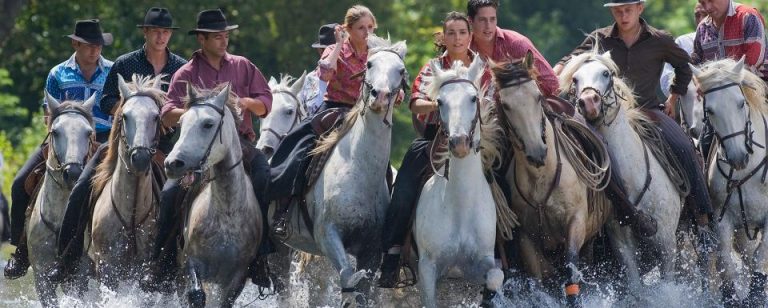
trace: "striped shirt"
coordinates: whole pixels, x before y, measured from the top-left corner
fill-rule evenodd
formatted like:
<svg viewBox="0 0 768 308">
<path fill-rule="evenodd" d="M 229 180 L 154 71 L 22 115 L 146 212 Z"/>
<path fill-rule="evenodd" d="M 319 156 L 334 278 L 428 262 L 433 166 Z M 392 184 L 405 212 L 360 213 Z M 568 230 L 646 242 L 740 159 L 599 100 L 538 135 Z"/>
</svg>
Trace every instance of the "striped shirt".
<svg viewBox="0 0 768 308">
<path fill-rule="evenodd" d="M 102 96 L 102 90 L 113 62 L 101 57 L 95 72 L 91 77 L 91 80 L 86 80 L 81 71 L 75 59 L 75 53 L 69 59 L 55 66 L 49 73 L 46 82 L 46 89 L 51 96 L 59 100 L 85 100 L 91 97 L 95 92 L 97 100 Z M 93 108 L 93 114 L 97 132 L 105 132 L 111 129 L 112 121 L 112 117 L 100 109 L 99 104 L 95 104 Z"/>
<path fill-rule="evenodd" d="M 750 70 L 765 80 L 768 80 L 768 50 L 766 46 L 765 20 L 756 9 L 749 6 L 731 2 L 729 10 L 722 24 L 718 29 L 711 17 L 706 17 L 697 27 L 693 53 L 691 57 L 694 64 L 699 64 L 708 61 L 730 58 L 738 60 L 744 55 L 745 63 Z"/>
</svg>

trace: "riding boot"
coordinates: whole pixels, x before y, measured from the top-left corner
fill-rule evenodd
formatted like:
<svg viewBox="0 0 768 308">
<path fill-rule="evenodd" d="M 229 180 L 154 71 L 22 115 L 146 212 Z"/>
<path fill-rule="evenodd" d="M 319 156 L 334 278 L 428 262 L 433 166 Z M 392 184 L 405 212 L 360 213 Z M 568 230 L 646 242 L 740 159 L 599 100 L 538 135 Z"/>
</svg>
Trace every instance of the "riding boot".
<svg viewBox="0 0 768 308">
<path fill-rule="evenodd" d="M 292 198 L 282 198 L 277 201 L 277 206 L 273 214 L 273 224 L 272 231 L 275 235 L 279 237 L 283 237 L 287 235 L 287 218 Z"/>
<path fill-rule="evenodd" d="M 25 275 L 30 265 L 28 254 L 27 244 L 26 240 L 26 236 L 22 236 L 17 246 L 16 251 L 12 253 L 4 269 L 4 274 L 5 278 L 11 280 L 19 278 Z"/>
<path fill-rule="evenodd" d="M 378 286 L 382 288 L 396 288 L 399 281 L 399 269 L 400 255 L 398 252 L 397 254 L 385 253 L 380 268 L 381 273 L 378 282 Z"/>
</svg>

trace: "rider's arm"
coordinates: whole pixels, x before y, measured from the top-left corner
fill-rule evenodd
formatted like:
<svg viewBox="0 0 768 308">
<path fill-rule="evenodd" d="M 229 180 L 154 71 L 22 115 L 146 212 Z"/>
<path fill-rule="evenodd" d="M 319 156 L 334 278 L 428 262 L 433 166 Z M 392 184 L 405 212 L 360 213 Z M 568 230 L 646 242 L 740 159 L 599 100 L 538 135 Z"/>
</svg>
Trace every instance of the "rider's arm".
<svg viewBox="0 0 768 308">
<path fill-rule="evenodd" d="M 120 97 L 120 93 L 119 93 L 117 76 L 122 69 L 122 61 L 116 61 L 111 68 L 103 87 L 103 94 L 101 98 L 100 97 L 99 108 L 113 116 L 117 108 Z M 129 79 L 132 76 L 128 76 Z M 123 76 L 124 78 L 127 76 Z"/>
<path fill-rule="evenodd" d="M 184 112 L 183 105 L 183 98 L 187 96 L 187 83 L 189 79 L 183 70 L 179 70 L 172 77 L 167 96 L 168 100 L 163 106 L 161 112 L 161 118 L 162 122 L 165 127 L 173 127 L 177 125 L 181 116 Z"/>
<path fill-rule="evenodd" d="M 266 116 L 271 109 L 272 101 L 272 94 L 266 80 L 263 75 L 257 67 L 251 63 L 249 63 L 250 84 L 248 86 L 248 97 L 241 97 L 239 100 L 240 105 L 254 114 L 262 118 Z"/>
</svg>

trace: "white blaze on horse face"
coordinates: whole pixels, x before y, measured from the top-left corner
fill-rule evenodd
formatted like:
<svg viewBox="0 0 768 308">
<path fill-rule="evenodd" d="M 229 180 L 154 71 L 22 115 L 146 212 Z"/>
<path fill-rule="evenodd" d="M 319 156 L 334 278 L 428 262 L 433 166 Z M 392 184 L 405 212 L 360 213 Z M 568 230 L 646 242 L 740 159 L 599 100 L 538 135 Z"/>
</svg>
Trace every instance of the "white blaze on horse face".
<svg viewBox="0 0 768 308">
<path fill-rule="evenodd" d="M 605 115 L 601 115 L 602 105 L 606 103 L 602 101 L 601 95 L 605 95 L 610 89 L 612 74 L 606 66 L 597 61 L 593 61 L 583 64 L 573 75 L 573 84 L 578 101 L 578 107 L 587 119 L 592 120 Z"/>
</svg>

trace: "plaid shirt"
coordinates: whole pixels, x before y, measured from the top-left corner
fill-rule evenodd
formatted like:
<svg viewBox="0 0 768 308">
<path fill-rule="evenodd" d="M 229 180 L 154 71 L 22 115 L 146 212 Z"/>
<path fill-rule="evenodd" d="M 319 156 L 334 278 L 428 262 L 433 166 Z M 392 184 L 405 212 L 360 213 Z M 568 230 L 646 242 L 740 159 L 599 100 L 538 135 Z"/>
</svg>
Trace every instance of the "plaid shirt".
<svg viewBox="0 0 768 308">
<path fill-rule="evenodd" d="M 74 53 L 69 59 L 52 68 L 48 75 L 45 88 L 51 96 L 59 100 L 85 100 L 91 97 L 95 92 L 97 100 L 102 96 L 102 90 L 113 62 L 108 60 L 101 56 L 98 65 L 90 80 L 85 80 L 81 70 L 75 59 Z M 93 114 L 97 132 L 105 132 L 110 130 L 112 125 L 112 117 L 100 109 L 99 104 L 95 104 L 93 108 Z"/>
<path fill-rule="evenodd" d="M 428 61 L 422 68 L 412 84 L 411 95 L 409 106 L 419 99 L 430 101 L 434 99 L 428 95 L 433 74 Z M 427 114 L 417 114 L 416 118 L 426 125 L 433 124 L 439 124 L 439 112 L 433 111 Z M 454 61 L 445 53 L 436 59 L 440 62 L 441 69 L 446 70 L 450 69 Z M 486 68 L 481 79 L 481 83 L 483 86 L 489 83 L 491 79 L 490 71 Z M 474 54 L 469 50 L 470 59 L 474 59 Z"/>
<path fill-rule="evenodd" d="M 711 16 L 704 19 L 697 27 L 692 61 L 695 65 L 708 61 L 723 59 L 727 57 L 737 60 L 745 55 L 745 62 L 749 69 L 765 80 L 768 80 L 768 51 L 766 47 L 765 21 L 758 11 L 754 8 L 731 1 L 729 10 L 723 23 L 718 30 Z"/>
<path fill-rule="evenodd" d="M 352 79 L 351 77 L 356 74 L 366 70 L 366 66 L 368 53 L 356 53 L 349 41 L 345 41 L 341 46 L 341 51 L 337 61 L 335 70 L 331 69 L 331 64 L 326 60 L 331 54 L 336 47 L 336 44 L 327 47 L 324 51 L 318 64 L 318 73 L 319 79 L 328 83 L 325 95 L 325 100 L 352 105 L 354 105 L 359 97 L 360 93 L 360 89 L 363 81 L 363 74 Z"/>
</svg>

